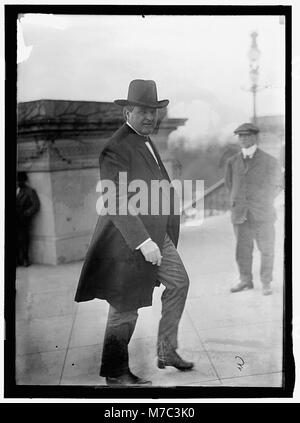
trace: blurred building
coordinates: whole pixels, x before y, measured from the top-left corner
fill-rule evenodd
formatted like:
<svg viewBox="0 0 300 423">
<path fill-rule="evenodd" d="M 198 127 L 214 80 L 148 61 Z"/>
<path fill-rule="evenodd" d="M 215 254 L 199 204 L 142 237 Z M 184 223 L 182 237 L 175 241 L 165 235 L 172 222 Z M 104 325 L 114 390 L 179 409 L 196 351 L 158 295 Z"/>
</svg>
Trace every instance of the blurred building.
<svg viewBox="0 0 300 423">
<path fill-rule="evenodd" d="M 29 183 L 38 193 L 41 203 L 41 209 L 34 222 L 31 250 L 31 259 L 33 263 L 56 264 L 82 259 L 85 255 L 97 218 L 96 203 L 100 193 L 95 192 L 99 178 L 99 155 L 105 143 L 124 121 L 121 108 L 113 103 L 103 102 L 48 100 L 38 100 L 18 104 L 18 124 L 17 155 L 18 169 L 28 173 Z M 152 137 L 171 176 L 173 172 L 173 159 L 167 148 L 167 141 L 169 133 L 185 123 L 185 119 L 169 119 L 166 110 L 160 111 L 158 127 Z"/>
</svg>

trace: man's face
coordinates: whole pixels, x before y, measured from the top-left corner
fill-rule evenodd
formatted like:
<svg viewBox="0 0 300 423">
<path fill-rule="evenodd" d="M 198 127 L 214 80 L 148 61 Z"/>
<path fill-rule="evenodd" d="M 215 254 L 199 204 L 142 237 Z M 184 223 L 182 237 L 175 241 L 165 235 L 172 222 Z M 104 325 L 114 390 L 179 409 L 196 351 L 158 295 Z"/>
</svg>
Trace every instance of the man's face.
<svg viewBox="0 0 300 423">
<path fill-rule="evenodd" d="M 252 146 L 257 143 L 257 135 L 253 133 L 249 133 L 247 134 L 239 134 L 239 143 L 242 148 L 248 148 Z"/>
<path fill-rule="evenodd" d="M 152 133 L 156 127 L 158 115 L 157 109 L 139 106 L 135 106 L 131 112 L 127 110 L 126 113 L 127 120 L 134 129 L 139 133 L 143 135 L 148 135 Z"/>
</svg>

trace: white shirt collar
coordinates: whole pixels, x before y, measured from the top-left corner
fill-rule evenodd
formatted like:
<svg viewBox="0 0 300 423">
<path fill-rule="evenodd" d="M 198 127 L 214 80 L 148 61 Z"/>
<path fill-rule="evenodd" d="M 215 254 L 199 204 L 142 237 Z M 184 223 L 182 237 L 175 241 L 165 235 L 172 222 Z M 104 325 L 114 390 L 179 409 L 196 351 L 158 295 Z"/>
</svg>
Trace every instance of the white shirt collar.
<svg viewBox="0 0 300 423">
<path fill-rule="evenodd" d="M 242 148 L 242 153 L 244 158 L 248 157 L 251 158 L 252 158 L 257 148 L 257 144 L 252 145 L 251 147 L 247 148 Z"/>
<path fill-rule="evenodd" d="M 140 133 L 127 121 L 126 120 L 126 124 L 135 132 L 139 135 L 144 137 L 146 138 L 148 137 Z"/>
</svg>

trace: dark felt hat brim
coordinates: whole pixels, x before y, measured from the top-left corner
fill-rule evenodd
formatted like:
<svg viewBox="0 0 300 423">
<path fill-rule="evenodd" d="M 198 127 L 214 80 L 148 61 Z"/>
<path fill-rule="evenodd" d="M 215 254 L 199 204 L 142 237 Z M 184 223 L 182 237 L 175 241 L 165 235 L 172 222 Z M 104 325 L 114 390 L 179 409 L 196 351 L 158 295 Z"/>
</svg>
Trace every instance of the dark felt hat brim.
<svg viewBox="0 0 300 423">
<path fill-rule="evenodd" d="M 169 103 L 169 100 L 163 100 L 151 103 L 147 103 L 130 101 L 121 99 L 118 99 L 113 102 L 116 104 L 123 107 L 128 105 L 145 107 L 154 108 L 162 108 L 166 107 Z"/>
</svg>

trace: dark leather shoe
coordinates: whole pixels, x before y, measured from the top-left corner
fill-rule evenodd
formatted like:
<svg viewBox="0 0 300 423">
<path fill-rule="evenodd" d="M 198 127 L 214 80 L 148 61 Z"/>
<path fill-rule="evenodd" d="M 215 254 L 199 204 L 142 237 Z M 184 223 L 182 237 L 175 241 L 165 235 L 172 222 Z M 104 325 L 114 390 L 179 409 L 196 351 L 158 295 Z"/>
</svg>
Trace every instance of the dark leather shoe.
<svg viewBox="0 0 300 423">
<path fill-rule="evenodd" d="M 176 368 L 181 371 L 186 371 L 190 370 L 194 367 L 194 363 L 186 361 L 179 356 L 177 352 L 173 349 L 167 349 L 167 350 L 161 347 L 158 356 L 158 363 L 157 361 L 158 368 L 163 369 L 167 366 L 172 366 Z"/>
<path fill-rule="evenodd" d="M 264 294 L 262 295 L 268 296 L 266 295 L 271 295 L 272 293 L 271 285 L 269 284 L 264 284 L 262 289 L 263 289 L 262 293 Z"/>
<path fill-rule="evenodd" d="M 253 289 L 254 287 L 252 282 L 248 283 L 242 282 L 240 282 L 230 290 L 233 293 L 239 292 L 241 291 Z"/>
<path fill-rule="evenodd" d="M 144 385 L 152 385 L 151 381 L 140 378 L 128 371 L 128 372 L 120 376 L 115 378 L 113 377 L 106 377 L 106 382 L 108 386 L 120 386 L 137 385 L 135 386 Z"/>
</svg>

